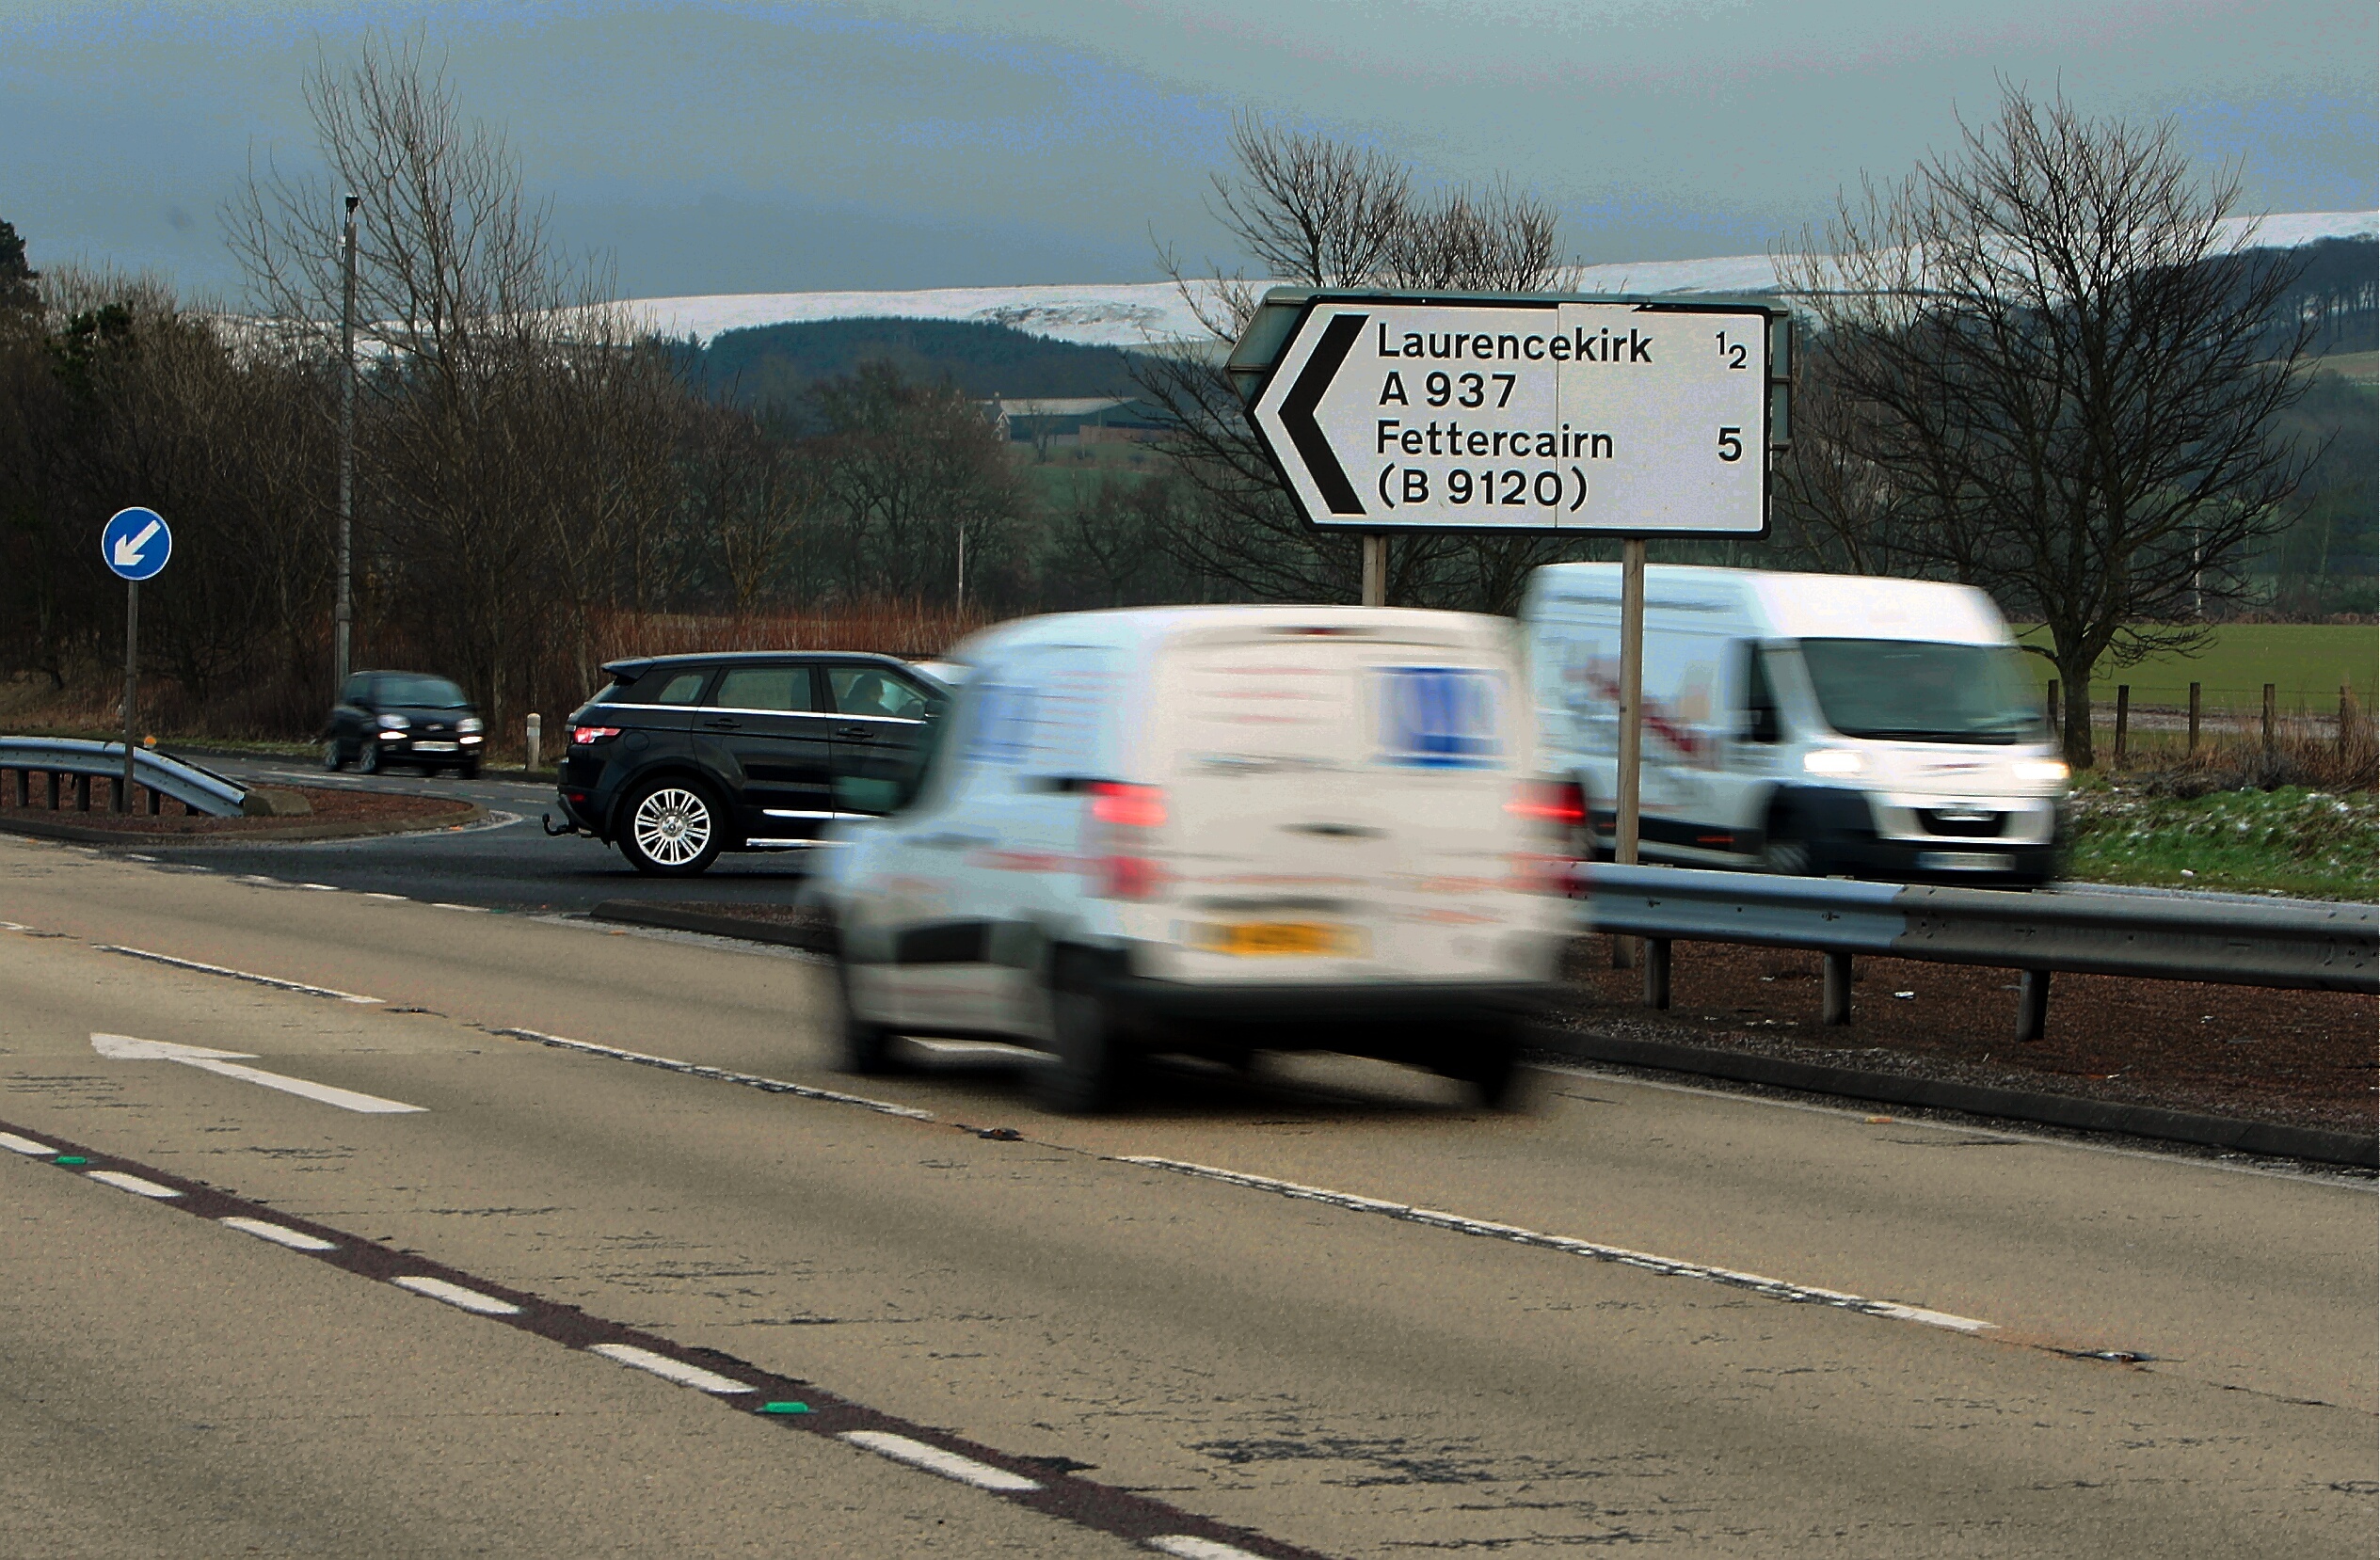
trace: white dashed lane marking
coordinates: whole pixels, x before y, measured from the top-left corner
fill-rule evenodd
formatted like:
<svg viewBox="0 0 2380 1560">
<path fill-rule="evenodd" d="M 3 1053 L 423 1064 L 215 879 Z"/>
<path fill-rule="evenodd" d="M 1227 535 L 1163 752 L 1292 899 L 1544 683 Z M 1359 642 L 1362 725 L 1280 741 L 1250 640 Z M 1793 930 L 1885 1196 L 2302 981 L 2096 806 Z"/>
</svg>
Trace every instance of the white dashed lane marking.
<svg viewBox="0 0 2380 1560">
<path fill-rule="evenodd" d="M 589 1351 L 627 1366 L 647 1372 L 675 1383 L 715 1395 L 728 1395 L 750 1393 L 751 1386 L 704 1369 L 635 1345 L 615 1344 L 592 1345 Z"/>
<path fill-rule="evenodd" d="M 1171 1535 L 1152 1537 L 1144 1540 L 1146 1547 L 1186 1560 L 1262 1560 L 1251 1552 L 1227 1544 L 1190 1536 Z"/>
<path fill-rule="evenodd" d="M 173 967 L 241 980 L 280 990 L 362 1005 L 382 1005 L 381 998 L 235 969 L 124 946 L 111 945 L 94 945 L 97 950 L 120 954 Z"/>
<path fill-rule="evenodd" d="M 424 1276 L 399 1276 L 389 1281 L 394 1285 L 475 1313 L 493 1316 L 516 1315 L 521 1312 L 519 1306 L 437 1278 Z"/>
<path fill-rule="evenodd" d="M 54 1149 L 32 1139 L 10 1133 L 0 1132 L 0 1147 L 25 1155 L 47 1156 L 56 1153 Z"/>
<path fill-rule="evenodd" d="M 843 1440 L 888 1457 L 982 1489 L 1006 1493 L 1030 1492 L 1043 1488 L 1038 1482 L 905 1436 L 881 1431 L 853 1431 L 844 1433 Z"/>
<path fill-rule="evenodd" d="M 128 1172 L 103 1170 L 87 1171 L 88 1179 L 143 1197 L 160 1200 L 176 1199 L 184 1195 L 181 1191 Z"/>
<path fill-rule="evenodd" d="M 310 1252 L 325 1252 L 337 1250 L 336 1244 L 269 1221 L 239 1216 L 228 1216 L 217 1220 L 224 1225 L 295 1250 Z"/>
<path fill-rule="evenodd" d="M 1154 1156 L 1120 1156 L 1120 1161 L 1383 1217 L 1618 1264 L 1666 1276 L 1690 1278 L 1744 1289 L 1781 1301 L 1820 1305 L 1972 1334 L 1995 1329 L 1993 1323 L 1924 1308 L 1905 1305 L 1572 1237 L 1262 1176 Z"/>
</svg>

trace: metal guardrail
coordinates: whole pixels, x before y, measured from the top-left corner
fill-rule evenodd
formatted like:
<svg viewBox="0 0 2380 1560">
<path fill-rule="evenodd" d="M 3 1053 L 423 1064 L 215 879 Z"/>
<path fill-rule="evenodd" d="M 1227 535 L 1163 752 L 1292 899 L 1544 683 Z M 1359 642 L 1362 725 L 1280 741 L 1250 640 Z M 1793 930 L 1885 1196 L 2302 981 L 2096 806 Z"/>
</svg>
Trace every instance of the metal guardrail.
<svg viewBox="0 0 2380 1560">
<path fill-rule="evenodd" d="M 49 805 L 61 808 L 58 776 L 76 776 L 76 810 L 88 810 L 88 782 L 97 778 L 121 779 L 124 762 L 124 744 L 86 740 L 0 737 L 0 775 L 14 771 L 15 804 L 19 809 L 32 805 L 30 779 L 35 774 L 49 775 Z M 234 781 L 171 756 L 136 748 L 134 753 L 135 784 L 150 791 L 152 812 L 159 798 L 178 802 L 190 811 L 222 818 L 244 815 L 248 788 Z"/>
<path fill-rule="evenodd" d="M 2017 1039 L 2039 1039 L 2046 1022 L 2050 975 L 2060 971 L 2310 990 L 2380 992 L 2380 911 L 2371 904 L 2096 893 L 2087 889 L 2020 892 L 1868 883 L 1598 863 L 1583 868 L 1582 915 L 1593 931 L 1644 938 L 1645 1005 L 1669 1007 L 1670 941 L 1704 941 L 1814 948 L 1826 954 L 1822 1020 L 1832 1025 L 1850 1021 L 1850 958 L 1859 953 L 2009 968 L 2021 972 Z"/>
</svg>

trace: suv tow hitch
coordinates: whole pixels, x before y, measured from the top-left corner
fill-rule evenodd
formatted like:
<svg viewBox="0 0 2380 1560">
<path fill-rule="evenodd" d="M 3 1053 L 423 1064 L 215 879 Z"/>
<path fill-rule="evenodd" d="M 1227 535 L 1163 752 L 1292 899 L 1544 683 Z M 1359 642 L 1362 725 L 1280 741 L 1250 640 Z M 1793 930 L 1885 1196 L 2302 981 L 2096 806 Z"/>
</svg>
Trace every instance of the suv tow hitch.
<svg viewBox="0 0 2380 1560">
<path fill-rule="evenodd" d="M 541 813 L 541 823 L 545 834 L 549 836 L 577 836 L 587 832 L 567 819 L 558 827 L 551 813 Z"/>
</svg>

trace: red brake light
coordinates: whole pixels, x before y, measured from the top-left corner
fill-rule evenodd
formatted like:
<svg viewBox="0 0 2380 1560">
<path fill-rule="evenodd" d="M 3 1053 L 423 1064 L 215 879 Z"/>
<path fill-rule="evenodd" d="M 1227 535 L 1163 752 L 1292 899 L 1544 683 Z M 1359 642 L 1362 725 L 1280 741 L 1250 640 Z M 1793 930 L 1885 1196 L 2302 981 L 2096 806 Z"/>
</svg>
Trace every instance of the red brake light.
<svg viewBox="0 0 2380 1560">
<path fill-rule="evenodd" d="M 1167 820 L 1163 789 L 1159 787 L 1096 781 L 1088 788 L 1093 798 L 1092 816 L 1097 822 L 1124 827 L 1149 828 L 1161 827 Z"/>
<path fill-rule="evenodd" d="M 1575 827 L 1586 822 L 1586 807 L 1583 788 L 1575 782 L 1525 782 L 1507 804 L 1507 810 L 1518 817 L 1564 828 Z"/>
<path fill-rule="evenodd" d="M 600 740 L 618 736 L 622 728 L 597 726 L 575 726 L 570 729 L 569 740 L 572 745 L 589 744 Z"/>
</svg>

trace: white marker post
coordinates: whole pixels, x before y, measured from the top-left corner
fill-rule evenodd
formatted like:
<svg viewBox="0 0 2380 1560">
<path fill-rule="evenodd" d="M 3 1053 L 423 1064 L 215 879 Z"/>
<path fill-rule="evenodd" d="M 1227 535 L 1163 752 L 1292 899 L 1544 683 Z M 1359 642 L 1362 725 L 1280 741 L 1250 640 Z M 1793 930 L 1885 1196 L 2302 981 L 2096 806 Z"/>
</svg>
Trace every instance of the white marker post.
<svg viewBox="0 0 2380 1560">
<path fill-rule="evenodd" d="M 1268 294 L 1226 364 L 1257 435 L 1310 524 L 1362 532 L 1364 602 L 1383 602 L 1389 533 L 1457 531 L 1620 536 L 1624 544 L 1616 855 L 1623 863 L 1638 858 L 1643 610 L 1648 537 L 1760 537 L 1768 530 L 1768 453 L 1788 441 L 1790 320 L 1776 300 L 1691 300 L 1553 294 L 1421 295 L 1279 289 Z"/>
</svg>

